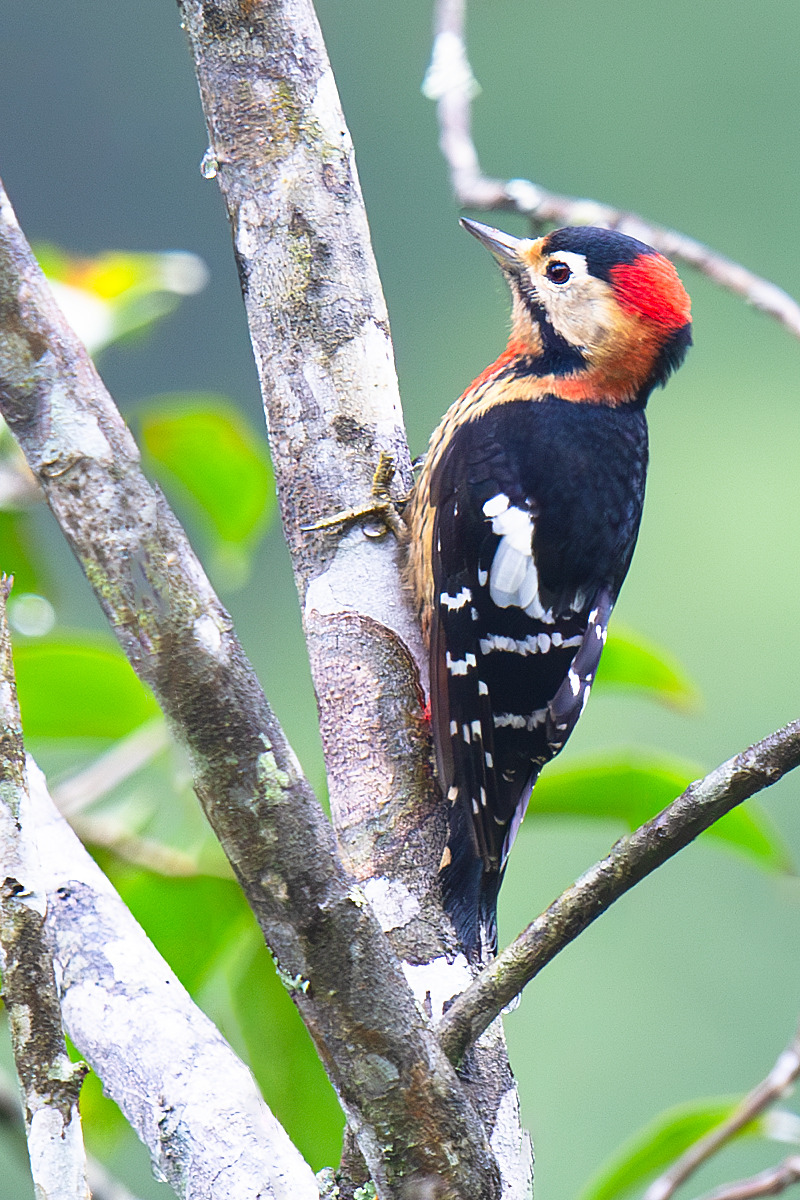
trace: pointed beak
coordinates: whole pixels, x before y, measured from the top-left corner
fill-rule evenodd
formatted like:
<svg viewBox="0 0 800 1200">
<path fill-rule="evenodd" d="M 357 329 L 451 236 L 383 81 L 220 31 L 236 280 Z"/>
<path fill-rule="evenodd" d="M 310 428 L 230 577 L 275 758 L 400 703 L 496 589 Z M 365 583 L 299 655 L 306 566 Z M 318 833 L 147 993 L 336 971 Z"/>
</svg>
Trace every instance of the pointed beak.
<svg viewBox="0 0 800 1200">
<path fill-rule="evenodd" d="M 465 218 L 460 218 L 460 225 L 479 240 L 491 253 L 502 268 L 520 269 L 525 265 L 520 253 L 529 243 L 480 222 Z"/>
</svg>

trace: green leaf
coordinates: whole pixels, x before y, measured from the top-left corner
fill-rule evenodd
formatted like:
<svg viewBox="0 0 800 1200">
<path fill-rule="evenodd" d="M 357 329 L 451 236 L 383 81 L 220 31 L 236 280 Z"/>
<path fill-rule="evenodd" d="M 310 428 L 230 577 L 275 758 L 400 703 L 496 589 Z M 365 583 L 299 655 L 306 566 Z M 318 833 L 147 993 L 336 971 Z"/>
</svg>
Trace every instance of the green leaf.
<svg viewBox="0 0 800 1200">
<path fill-rule="evenodd" d="M 30 516 L 24 512 L 0 511 L 0 571 L 14 577 L 14 595 L 42 592 L 45 588 L 44 574 L 37 562 L 34 533 Z"/>
<path fill-rule="evenodd" d="M 233 1000 L 246 1046 L 249 1063 L 269 1105 L 295 1144 L 315 1170 L 340 1159 L 344 1119 L 342 1111 L 309 1036 L 288 993 L 278 977 L 275 965 L 260 938 L 250 957 L 242 961 L 240 969 L 231 981 Z M 269 1040 L 264 1037 L 264 1030 L 270 1030 Z"/>
<path fill-rule="evenodd" d="M 217 395 L 177 393 L 154 398 L 137 411 L 142 442 L 161 481 L 189 498 L 214 542 L 213 550 L 218 574 L 233 588 L 246 581 L 250 555 L 276 509 L 274 480 L 265 438 L 254 432 L 230 401 Z"/>
<path fill-rule="evenodd" d="M 650 698 L 667 706 L 682 711 L 695 711 L 699 706 L 699 693 L 678 662 L 669 652 L 632 631 L 615 624 L 608 638 L 597 673 L 596 684 L 603 689 L 614 688 L 636 689 L 649 694 Z"/>
<path fill-rule="evenodd" d="M 93 257 L 71 256 L 53 244 L 39 243 L 34 246 L 34 251 L 63 312 L 90 352 L 96 353 L 111 343 L 141 332 L 173 311 L 182 297 L 194 294 L 204 287 L 208 278 L 208 270 L 204 262 L 194 254 L 178 251 L 154 253 L 142 252 L 108 251 Z"/>
<path fill-rule="evenodd" d="M 739 1102 L 741 1097 L 724 1097 L 691 1101 L 665 1110 L 620 1147 L 599 1169 L 579 1194 L 578 1200 L 614 1200 L 637 1187 L 643 1187 L 655 1176 L 667 1168 L 696 1141 L 728 1118 Z M 774 1137 L 775 1111 L 764 1114 L 743 1128 L 735 1137 Z"/>
<path fill-rule="evenodd" d="M 536 784 L 530 802 L 530 811 L 537 816 L 556 815 L 620 820 L 631 831 L 657 814 L 682 793 L 692 781 L 705 775 L 704 768 L 681 759 L 638 751 L 623 751 L 574 760 L 571 766 L 547 768 Z M 765 812 L 755 801 L 751 800 L 727 813 L 700 836 L 724 842 L 770 871 L 793 873 L 794 869 L 787 847 Z"/>
<path fill-rule="evenodd" d="M 72 635 L 17 647 L 13 653 L 23 727 L 26 737 L 76 737 L 119 738 L 161 712 L 152 694 L 137 678 L 124 655 L 110 641 Z"/>
</svg>

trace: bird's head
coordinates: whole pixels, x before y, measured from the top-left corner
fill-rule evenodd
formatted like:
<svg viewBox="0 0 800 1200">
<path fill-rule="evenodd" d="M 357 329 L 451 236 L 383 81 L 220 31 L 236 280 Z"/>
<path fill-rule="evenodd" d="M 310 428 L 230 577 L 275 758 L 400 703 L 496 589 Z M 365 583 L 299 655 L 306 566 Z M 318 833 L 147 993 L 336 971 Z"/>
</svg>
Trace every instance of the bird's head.
<svg viewBox="0 0 800 1200">
<path fill-rule="evenodd" d="M 463 218 L 461 224 L 489 249 L 503 270 L 513 295 L 512 330 L 508 348 L 530 364 L 530 372 L 548 392 L 575 401 L 642 405 L 655 386 L 662 385 L 681 363 L 691 342 L 690 300 L 671 262 L 646 244 L 612 230 L 590 227 L 564 227 L 537 239 L 519 239 L 481 223 Z"/>
</svg>

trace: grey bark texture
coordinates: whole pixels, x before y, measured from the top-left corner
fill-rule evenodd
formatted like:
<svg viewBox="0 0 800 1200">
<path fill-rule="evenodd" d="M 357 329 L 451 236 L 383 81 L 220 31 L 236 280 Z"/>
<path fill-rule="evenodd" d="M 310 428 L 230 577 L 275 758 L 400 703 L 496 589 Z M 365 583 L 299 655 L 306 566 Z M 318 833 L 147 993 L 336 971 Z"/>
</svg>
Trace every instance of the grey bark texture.
<svg viewBox="0 0 800 1200">
<path fill-rule="evenodd" d="M 3 979 L 3 1000 L 7 1011 L 16 1068 L 22 1094 L 25 1131 L 36 1200 L 89 1200 L 78 1098 L 86 1067 L 69 1061 L 62 1025 L 60 1004 L 53 961 L 45 926 L 47 899 L 33 831 L 25 756 L 5 604 L 10 584 L 4 577 L 0 583 L 0 880 L 0 963 Z"/>
<path fill-rule="evenodd" d="M 64 1020 L 70 1035 L 150 1152 L 154 1172 L 184 1200 L 316 1200 L 315 1176 L 265 1104 L 250 1073 L 206 1015 L 198 1008 L 54 805 L 41 772 L 29 758 L 31 817 L 47 900 L 46 928 L 57 966 Z"/>
<path fill-rule="evenodd" d="M 309 0 L 287 0 L 279 4 L 183 1 L 180 8 L 193 53 L 209 135 L 205 171 L 213 171 L 225 198 L 264 403 L 283 520 L 299 593 L 318 704 L 334 826 L 345 865 L 363 885 L 426 1013 L 434 1019 L 470 978 L 441 905 L 436 876 L 446 835 L 445 818 L 432 770 L 429 724 L 422 718 L 428 663 L 402 578 L 402 557 L 393 538 L 375 539 L 357 522 L 337 532 L 304 533 L 301 527 L 330 513 L 366 502 L 381 450 L 392 454 L 398 467 L 398 493 L 407 492 L 411 478 L 385 303 L 376 269 L 352 146 L 314 10 Z M 505 1196 L 524 1197 L 530 1188 L 530 1146 L 520 1127 L 518 1099 L 499 1025 L 473 1053 L 464 1079 L 500 1161 Z"/>
<path fill-rule="evenodd" d="M 196 790 L 252 906 L 341 1099 L 372 1176 L 384 1197 L 400 1196 L 409 1180 L 434 1179 L 442 1194 L 487 1199 L 500 1194 L 499 1172 L 482 1122 L 408 987 L 398 962 L 365 897 L 341 865 L 331 829 L 265 699 L 223 610 L 171 511 L 141 473 L 136 446 L 83 349 L 63 319 L 21 233 L 5 193 L 0 193 L 0 406 L 133 666 L 154 690 L 178 737 L 187 745 L 192 760 Z"/>
</svg>

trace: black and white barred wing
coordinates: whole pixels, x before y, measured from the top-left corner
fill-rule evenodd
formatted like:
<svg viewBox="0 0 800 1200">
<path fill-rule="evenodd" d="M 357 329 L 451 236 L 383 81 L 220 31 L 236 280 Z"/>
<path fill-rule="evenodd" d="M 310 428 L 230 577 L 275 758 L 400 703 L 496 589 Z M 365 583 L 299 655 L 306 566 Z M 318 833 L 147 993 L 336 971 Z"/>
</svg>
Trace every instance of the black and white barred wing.
<svg viewBox="0 0 800 1200">
<path fill-rule="evenodd" d="M 604 644 L 613 597 L 608 589 L 600 589 L 590 609 L 584 596 L 576 596 L 557 614 L 545 606 L 533 552 L 534 505 L 531 500 L 496 492 L 484 499 L 487 489 L 468 479 L 438 498 L 434 536 L 435 603 L 432 630 L 432 703 L 440 780 L 450 807 L 450 836 L 442 865 L 446 901 L 468 945 L 477 941 L 476 912 L 491 912 L 504 867 L 540 768 L 562 748 L 585 707 Z"/>
</svg>

